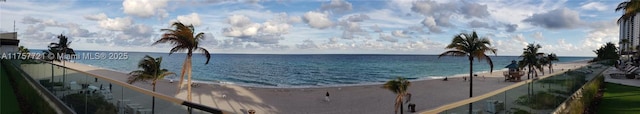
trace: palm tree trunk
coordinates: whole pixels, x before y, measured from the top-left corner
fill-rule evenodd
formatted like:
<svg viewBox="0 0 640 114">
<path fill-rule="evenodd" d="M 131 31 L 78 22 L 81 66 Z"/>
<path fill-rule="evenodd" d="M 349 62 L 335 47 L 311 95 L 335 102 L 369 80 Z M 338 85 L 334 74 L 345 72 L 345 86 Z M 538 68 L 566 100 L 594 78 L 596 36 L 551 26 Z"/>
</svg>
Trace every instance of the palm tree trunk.
<svg viewBox="0 0 640 114">
<path fill-rule="evenodd" d="M 550 65 L 549 68 L 551 74 L 553 71 L 553 65 L 550 61 Z"/>
<path fill-rule="evenodd" d="M 54 67 L 53 62 L 52 60 L 51 69 L 51 81 L 48 83 L 52 84 L 54 81 L 54 69 L 53 65 Z M 53 86 L 49 86 L 49 89 L 53 89 Z M 54 92 L 55 94 L 55 91 Z"/>
<path fill-rule="evenodd" d="M 192 94 L 191 96 L 192 88 L 191 90 L 192 86 L 191 88 L 192 80 L 192 63 L 191 65 L 192 61 L 191 56 L 188 56 L 187 60 L 188 78 L 188 87 L 187 85 L 188 89 L 188 101 L 191 101 L 192 99 Z"/>
<path fill-rule="evenodd" d="M 472 86 L 473 82 L 473 74 L 472 76 L 473 72 L 473 57 L 470 56 L 469 58 L 470 68 L 469 72 L 470 86 L 470 90 L 469 95 L 470 99 L 472 97 L 473 85 Z M 469 114 L 473 113 L 472 112 L 472 104 L 474 103 L 469 103 Z"/>
<path fill-rule="evenodd" d="M 403 114 L 404 111 L 403 110 L 404 106 L 403 108 L 403 102 L 400 102 L 400 114 Z"/>
<path fill-rule="evenodd" d="M 63 88 L 67 88 L 65 87 L 66 83 L 65 85 L 66 81 L 66 68 L 63 68 L 62 81 L 63 84 L 62 85 Z M 63 66 L 66 66 L 64 59 L 63 59 L 62 63 L 63 61 Z"/>
<path fill-rule="evenodd" d="M 152 96 L 152 113 L 150 114 L 155 114 L 155 96 Z M 157 91 L 156 90 L 156 80 L 154 80 L 152 84 L 153 86 L 153 92 Z"/>
<path fill-rule="evenodd" d="M 186 68 L 188 60 L 186 57 L 185 60 L 183 63 L 181 74 L 180 76 L 181 76 L 179 80 L 179 83 L 176 93 L 180 93 L 180 90 L 184 84 L 183 82 L 184 80 L 185 71 L 187 70 Z"/>
<path fill-rule="evenodd" d="M 530 64 L 528 67 L 528 75 L 527 73 L 528 78 L 526 79 L 530 79 L 532 72 Z"/>
</svg>

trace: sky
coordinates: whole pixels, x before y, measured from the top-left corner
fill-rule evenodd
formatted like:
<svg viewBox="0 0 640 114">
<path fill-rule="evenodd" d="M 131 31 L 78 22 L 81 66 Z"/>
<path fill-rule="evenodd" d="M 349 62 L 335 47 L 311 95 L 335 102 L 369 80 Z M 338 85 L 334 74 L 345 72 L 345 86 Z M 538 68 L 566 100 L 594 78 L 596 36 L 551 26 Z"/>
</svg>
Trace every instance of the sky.
<svg viewBox="0 0 640 114">
<path fill-rule="evenodd" d="M 593 51 L 608 42 L 618 43 L 619 26 L 615 22 L 622 13 L 614 10 L 621 1 L 609 0 L 600 1 L 586 0 L 430 0 L 423 1 L 403 0 L 255 0 L 72 0 L 54 1 L 50 0 L 4 0 L 0 4 L 0 32 L 13 32 L 15 27 L 21 45 L 31 49 L 45 49 L 50 42 L 57 42 L 56 36 L 61 34 L 69 37 L 72 42 L 71 47 L 77 50 L 167 52 L 172 48 L 169 44 L 150 45 L 164 34 L 161 29 L 171 28 L 171 23 L 178 21 L 195 27 L 195 31 L 205 33 L 205 40 L 199 45 L 214 53 L 296 54 L 439 54 L 447 50 L 443 47 L 449 44 L 454 36 L 475 31 L 482 37 L 490 39 L 492 46 L 498 49 L 497 55 L 520 55 L 527 44 L 533 43 L 542 45 L 541 52 L 555 53 L 559 56 L 595 56 Z"/>
</svg>

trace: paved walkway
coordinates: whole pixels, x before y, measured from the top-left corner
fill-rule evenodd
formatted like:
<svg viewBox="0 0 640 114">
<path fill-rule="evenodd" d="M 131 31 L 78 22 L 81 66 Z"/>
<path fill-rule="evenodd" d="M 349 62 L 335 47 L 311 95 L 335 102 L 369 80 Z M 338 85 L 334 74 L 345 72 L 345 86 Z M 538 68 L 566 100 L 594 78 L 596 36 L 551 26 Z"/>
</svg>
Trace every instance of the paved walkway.
<svg viewBox="0 0 640 114">
<path fill-rule="evenodd" d="M 625 85 L 637 87 L 640 87 L 640 79 L 627 79 L 627 78 L 623 76 L 619 76 L 613 75 L 611 74 L 614 74 L 622 72 L 614 67 L 610 67 L 603 73 L 605 76 L 605 82 L 620 84 Z"/>
</svg>

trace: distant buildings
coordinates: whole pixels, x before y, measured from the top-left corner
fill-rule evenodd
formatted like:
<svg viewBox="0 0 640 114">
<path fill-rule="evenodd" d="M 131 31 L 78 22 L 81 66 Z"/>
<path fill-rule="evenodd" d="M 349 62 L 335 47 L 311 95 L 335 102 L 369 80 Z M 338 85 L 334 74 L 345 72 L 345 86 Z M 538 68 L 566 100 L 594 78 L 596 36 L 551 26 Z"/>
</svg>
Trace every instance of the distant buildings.
<svg viewBox="0 0 640 114">
<path fill-rule="evenodd" d="M 13 53 L 18 51 L 18 47 L 19 41 L 17 38 L 17 32 L 11 32 L 7 33 L 0 33 L 0 54 L 5 53 Z"/>
<path fill-rule="evenodd" d="M 629 18 L 630 19 L 622 20 L 620 21 L 619 26 L 620 26 L 619 43 L 621 54 L 625 54 L 625 55 L 630 52 L 634 52 L 634 50 L 640 50 L 640 49 L 635 49 L 639 44 L 640 46 L 640 14 Z M 624 41 L 626 38 L 626 42 Z"/>
</svg>

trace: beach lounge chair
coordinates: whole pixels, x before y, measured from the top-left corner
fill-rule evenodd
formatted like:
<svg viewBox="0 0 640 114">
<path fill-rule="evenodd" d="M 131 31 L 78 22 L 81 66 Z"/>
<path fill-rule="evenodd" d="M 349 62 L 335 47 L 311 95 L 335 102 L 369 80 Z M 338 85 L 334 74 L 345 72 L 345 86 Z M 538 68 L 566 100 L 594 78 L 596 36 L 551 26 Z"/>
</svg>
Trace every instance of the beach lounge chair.
<svg viewBox="0 0 640 114">
<path fill-rule="evenodd" d="M 619 70 L 621 69 L 615 70 L 609 70 L 608 73 L 612 78 L 615 77 L 626 77 L 630 79 L 636 78 L 638 73 L 636 72 L 639 68 L 640 69 L 639 67 L 631 66 L 624 68 L 624 71 Z"/>
<path fill-rule="evenodd" d="M 78 85 L 76 81 L 71 81 L 69 84 L 69 88 L 72 90 L 80 90 L 82 88 L 79 84 Z"/>
<path fill-rule="evenodd" d="M 192 87 L 196 88 L 202 86 L 198 83 L 192 83 L 191 86 Z"/>
<path fill-rule="evenodd" d="M 504 110 L 504 102 L 496 100 L 487 100 L 486 103 L 485 109 L 488 114 L 496 114 Z"/>
</svg>

